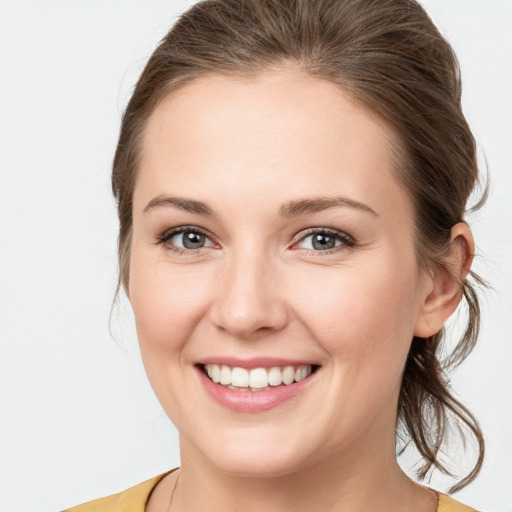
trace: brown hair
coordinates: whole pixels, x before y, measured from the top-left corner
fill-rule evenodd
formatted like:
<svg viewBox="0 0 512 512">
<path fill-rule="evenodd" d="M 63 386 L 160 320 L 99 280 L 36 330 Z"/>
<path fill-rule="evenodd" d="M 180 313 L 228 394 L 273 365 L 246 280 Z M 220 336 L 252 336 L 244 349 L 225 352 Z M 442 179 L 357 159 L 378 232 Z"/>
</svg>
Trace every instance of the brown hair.
<svg viewBox="0 0 512 512">
<path fill-rule="evenodd" d="M 171 92 L 208 73 L 222 74 L 234 77 L 246 77 L 289 62 L 311 76 L 333 82 L 379 114 L 398 133 L 399 147 L 395 148 L 397 174 L 413 198 L 416 212 L 416 246 L 420 264 L 425 267 L 443 265 L 443 256 L 449 245 L 451 227 L 463 220 L 469 195 L 479 180 L 474 139 L 461 109 L 461 84 L 458 63 L 451 47 L 438 31 L 421 6 L 413 0 L 206 0 L 196 4 L 182 15 L 151 56 L 138 82 L 124 114 L 112 174 L 112 188 L 117 201 L 120 226 L 118 249 L 120 272 L 118 287 L 127 287 L 132 226 L 132 199 L 138 167 L 139 147 L 145 124 L 159 102 Z M 483 436 L 475 417 L 451 393 L 445 371 L 461 363 L 472 350 L 477 339 L 480 316 L 478 299 L 471 281 L 483 282 L 472 272 L 469 279 L 460 284 L 468 311 L 466 330 L 448 358 L 439 362 L 445 329 L 427 339 L 414 338 L 406 364 L 399 401 L 397 435 L 402 441 L 408 435 L 425 461 L 417 474 L 422 479 L 435 467 L 448 474 L 448 469 L 438 458 L 452 416 L 475 436 L 479 449 L 478 458 L 471 472 L 451 489 L 458 490 L 473 480 L 481 468 L 484 452 Z M 485 192 L 478 206 L 485 201 Z"/>
</svg>

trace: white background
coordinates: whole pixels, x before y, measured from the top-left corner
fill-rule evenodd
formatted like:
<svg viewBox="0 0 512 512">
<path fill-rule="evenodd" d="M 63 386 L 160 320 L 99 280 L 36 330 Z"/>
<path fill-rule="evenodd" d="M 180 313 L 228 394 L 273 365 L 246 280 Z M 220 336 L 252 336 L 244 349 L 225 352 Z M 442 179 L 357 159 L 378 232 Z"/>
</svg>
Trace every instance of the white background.
<svg viewBox="0 0 512 512">
<path fill-rule="evenodd" d="M 154 398 L 141 366 L 129 308 L 124 304 L 112 319 L 113 339 L 108 331 L 109 313 L 116 277 L 115 243 L 117 224 L 113 200 L 110 195 L 109 174 L 121 115 L 130 91 L 153 47 L 190 2 L 165 0 L 0 0 L 0 512 L 49 512 L 118 491 L 179 464 L 176 432 Z M 493 185 L 488 206 L 471 220 L 478 246 L 477 270 L 495 286 L 484 304 L 484 327 L 479 347 L 453 378 L 454 388 L 481 420 L 488 442 L 487 458 L 480 477 L 456 497 L 482 510 L 497 512 L 512 511 L 512 342 L 509 325 L 512 314 L 512 29 L 512 2 L 508 0 L 430 0 L 423 3 L 457 50 L 463 71 L 465 112 L 487 157 Z"/>
</svg>

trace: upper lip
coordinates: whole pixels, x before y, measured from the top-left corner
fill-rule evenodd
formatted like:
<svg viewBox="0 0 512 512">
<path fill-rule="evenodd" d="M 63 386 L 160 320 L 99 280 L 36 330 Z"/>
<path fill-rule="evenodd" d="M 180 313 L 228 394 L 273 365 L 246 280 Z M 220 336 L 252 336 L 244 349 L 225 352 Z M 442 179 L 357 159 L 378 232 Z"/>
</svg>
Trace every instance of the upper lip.
<svg viewBox="0 0 512 512">
<path fill-rule="evenodd" d="M 315 365 L 315 362 L 301 360 L 263 356 L 248 358 L 242 358 L 230 356 L 212 356 L 200 360 L 196 363 L 201 365 L 212 364 L 224 365 L 231 367 L 239 367 L 248 369 L 264 367 L 264 368 L 275 367 L 296 366 L 311 365 Z"/>
</svg>

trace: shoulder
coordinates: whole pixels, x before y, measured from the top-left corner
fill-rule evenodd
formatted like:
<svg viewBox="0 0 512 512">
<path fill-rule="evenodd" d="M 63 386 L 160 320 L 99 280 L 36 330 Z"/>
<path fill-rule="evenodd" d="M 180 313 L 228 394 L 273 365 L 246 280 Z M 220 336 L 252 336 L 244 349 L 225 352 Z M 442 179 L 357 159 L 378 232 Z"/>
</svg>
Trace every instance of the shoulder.
<svg viewBox="0 0 512 512">
<path fill-rule="evenodd" d="M 437 512 L 477 512 L 476 510 L 459 502 L 447 495 L 439 493 L 439 503 Z"/>
<path fill-rule="evenodd" d="M 119 493 L 91 501 L 63 511 L 64 512 L 144 512 L 146 503 L 152 491 L 160 481 L 170 472 L 165 473 L 154 477 Z"/>
</svg>

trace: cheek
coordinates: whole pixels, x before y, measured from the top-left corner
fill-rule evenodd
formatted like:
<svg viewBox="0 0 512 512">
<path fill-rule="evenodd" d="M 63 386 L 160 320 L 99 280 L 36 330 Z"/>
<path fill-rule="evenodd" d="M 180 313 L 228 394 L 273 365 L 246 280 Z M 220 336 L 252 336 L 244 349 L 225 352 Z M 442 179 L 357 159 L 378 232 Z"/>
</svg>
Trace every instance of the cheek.
<svg viewBox="0 0 512 512">
<path fill-rule="evenodd" d="M 309 278 L 295 281 L 297 287 L 291 295 L 304 298 L 297 306 L 300 311 L 299 316 L 330 356 L 340 362 L 340 367 L 354 374 L 376 366 L 382 367 L 381 372 L 399 372 L 405 360 L 412 338 L 416 314 L 416 300 L 417 280 L 414 265 L 403 264 L 398 272 L 390 257 L 390 265 L 383 263 L 372 270 L 372 266 L 363 266 L 359 268 L 338 268 L 325 273 L 319 272 L 309 273 Z"/>
<path fill-rule="evenodd" d="M 363 425 L 372 425 L 376 417 L 385 418 L 384 424 L 393 423 L 405 363 L 412 338 L 415 313 L 415 269 L 400 267 L 403 272 L 392 272 L 393 267 L 379 266 L 382 271 L 370 272 L 366 266 L 364 270 L 343 268 L 323 279 L 321 275 L 311 276 L 309 283 L 302 281 L 301 290 L 294 290 L 304 298 L 299 315 L 318 344 L 322 346 L 329 362 L 325 369 L 332 385 L 326 392 L 324 398 L 327 414 L 332 414 L 337 418 L 344 418 L 343 422 L 338 421 L 328 423 L 332 429 L 330 433 L 333 439 L 339 438 L 340 432 L 360 432 Z"/>
<path fill-rule="evenodd" d="M 199 320 L 205 314 L 205 305 L 210 288 L 203 275 L 201 280 L 191 266 L 171 269 L 166 261 L 154 261 L 154 257 L 146 256 L 143 251 L 138 252 L 135 248 L 132 252 L 130 275 L 130 301 L 134 312 L 138 336 L 142 351 L 172 352 L 184 345 L 188 334 L 193 330 Z"/>
</svg>

